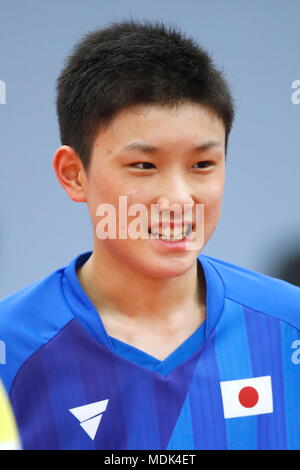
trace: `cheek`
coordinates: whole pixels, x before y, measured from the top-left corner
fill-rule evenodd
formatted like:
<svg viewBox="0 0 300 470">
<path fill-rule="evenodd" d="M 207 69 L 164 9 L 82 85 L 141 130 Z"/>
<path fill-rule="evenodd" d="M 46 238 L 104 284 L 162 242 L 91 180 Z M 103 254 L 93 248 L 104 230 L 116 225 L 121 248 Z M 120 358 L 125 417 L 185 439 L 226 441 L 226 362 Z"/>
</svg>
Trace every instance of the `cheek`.
<svg viewBox="0 0 300 470">
<path fill-rule="evenodd" d="M 223 193 L 223 187 L 219 186 L 216 186 L 210 190 L 207 194 L 206 198 L 203 200 L 204 204 L 205 225 L 207 225 L 207 228 L 211 227 L 212 225 L 215 226 L 220 216 L 221 209 L 222 205 Z"/>
<path fill-rule="evenodd" d="M 217 181 L 219 182 L 212 183 L 204 188 L 203 189 L 203 194 L 201 199 L 203 202 L 208 208 L 212 208 L 218 206 L 222 203 L 223 194 L 224 190 L 224 186 L 221 182 Z"/>
<path fill-rule="evenodd" d="M 104 203 L 108 203 L 113 205 L 117 205 L 118 197 L 119 193 L 113 182 L 112 184 L 104 178 L 100 181 L 95 181 L 90 185 L 88 194 L 89 198 L 89 205 L 95 208 L 100 204 Z"/>
<path fill-rule="evenodd" d="M 117 208 L 117 199 L 116 194 L 113 187 L 104 181 L 93 181 L 93 184 L 90 184 L 88 192 L 88 208 L 89 212 L 94 228 L 95 228 L 101 217 L 96 215 L 97 214 L 97 210 L 101 204 L 109 204 Z"/>
<path fill-rule="evenodd" d="M 145 196 L 143 190 L 139 189 L 130 189 L 123 193 L 127 196 L 127 200 L 128 208 L 131 204 L 138 203 L 143 203 L 144 199 L 145 201 Z"/>
<path fill-rule="evenodd" d="M 124 186 L 117 185 L 113 182 L 107 181 L 98 185 L 94 184 L 90 189 L 88 202 L 89 212 L 95 228 L 101 217 L 96 215 L 97 209 L 101 204 L 109 204 L 115 208 L 116 223 L 118 226 L 120 215 L 120 210 L 126 212 L 122 214 L 122 220 L 127 219 L 129 224 L 129 221 L 136 216 L 129 216 L 128 211 L 131 205 L 138 203 L 147 205 L 147 194 L 139 188 L 137 189 L 129 189 Z M 127 199 L 123 199 L 125 195 Z"/>
</svg>

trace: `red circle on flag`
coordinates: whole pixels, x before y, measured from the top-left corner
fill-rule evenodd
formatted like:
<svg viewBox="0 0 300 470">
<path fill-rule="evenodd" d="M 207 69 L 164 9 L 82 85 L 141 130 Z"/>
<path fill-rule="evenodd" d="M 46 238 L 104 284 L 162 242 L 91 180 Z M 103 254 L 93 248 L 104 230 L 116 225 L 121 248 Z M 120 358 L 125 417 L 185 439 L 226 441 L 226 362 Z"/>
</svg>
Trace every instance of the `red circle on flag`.
<svg viewBox="0 0 300 470">
<path fill-rule="evenodd" d="M 240 402 L 243 407 L 249 408 L 253 407 L 257 404 L 259 397 L 257 390 L 254 388 L 249 386 L 241 389 L 238 397 Z"/>
</svg>

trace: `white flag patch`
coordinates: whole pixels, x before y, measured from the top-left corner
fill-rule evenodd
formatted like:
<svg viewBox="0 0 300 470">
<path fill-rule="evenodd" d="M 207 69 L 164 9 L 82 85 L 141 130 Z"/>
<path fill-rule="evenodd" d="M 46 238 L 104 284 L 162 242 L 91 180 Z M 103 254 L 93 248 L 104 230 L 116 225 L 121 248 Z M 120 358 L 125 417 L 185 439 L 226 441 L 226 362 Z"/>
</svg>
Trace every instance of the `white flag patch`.
<svg viewBox="0 0 300 470">
<path fill-rule="evenodd" d="M 224 418 L 231 418 L 270 413 L 273 413 L 273 400 L 272 393 L 271 376 L 263 376 L 259 377 L 226 381 L 220 381 L 224 413 Z"/>
</svg>

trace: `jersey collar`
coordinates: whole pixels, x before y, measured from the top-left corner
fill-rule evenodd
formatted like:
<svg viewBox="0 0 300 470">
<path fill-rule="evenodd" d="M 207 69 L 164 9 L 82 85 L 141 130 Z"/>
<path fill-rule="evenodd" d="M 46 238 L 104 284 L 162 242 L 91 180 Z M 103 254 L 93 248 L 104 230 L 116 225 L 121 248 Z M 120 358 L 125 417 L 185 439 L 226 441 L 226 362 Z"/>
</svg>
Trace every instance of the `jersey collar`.
<svg viewBox="0 0 300 470">
<path fill-rule="evenodd" d="M 62 281 L 65 296 L 75 318 L 89 331 L 92 336 L 102 344 L 113 351 L 113 346 L 112 342 L 104 327 L 102 320 L 96 309 L 82 287 L 77 276 L 76 269 L 85 263 L 91 255 L 93 251 L 87 251 L 75 257 L 65 269 Z M 206 285 L 206 317 L 205 340 L 211 335 L 220 317 L 224 307 L 224 284 L 219 274 L 211 262 L 206 256 L 201 254 L 197 258 L 198 263 L 200 263 L 203 269 Z"/>
</svg>

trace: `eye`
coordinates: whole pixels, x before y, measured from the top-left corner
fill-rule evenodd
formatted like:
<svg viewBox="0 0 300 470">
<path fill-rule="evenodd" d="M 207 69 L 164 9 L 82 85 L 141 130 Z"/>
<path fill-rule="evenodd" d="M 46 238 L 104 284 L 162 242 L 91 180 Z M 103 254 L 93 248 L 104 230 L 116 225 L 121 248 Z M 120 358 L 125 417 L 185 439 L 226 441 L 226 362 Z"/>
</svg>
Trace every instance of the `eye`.
<svg viewBox="0 0 300 470">
<path fill-rule="evenodd" d="M 213 166 L 214 162 L 210 161 L 199 161 L 201 162 L 197 162 L 196 165 L 200 165 L 198 164 L 202 165 L 197 168 L 207 168 Z"/>
<path fill-rule="evenodd" d="M 140 169 L 144 170 L 145 169 L 153 169 L 151 167 L 151 165 L 155 168 L 153 164 L 149 162 L 135 162 L 137 163 L 133 163 L 128 166 L 130 166 L 136 168 L 138 168 L 136 165 L 146 165 L 146 166 L 146 168 L 145 167 L 143 168 L 139 168 Z M 150 167 L 150 168 L 149 167 L 149 166 L 147 168 L 147 164 L 148 165 L 150 165 Z"/>
</svg>

